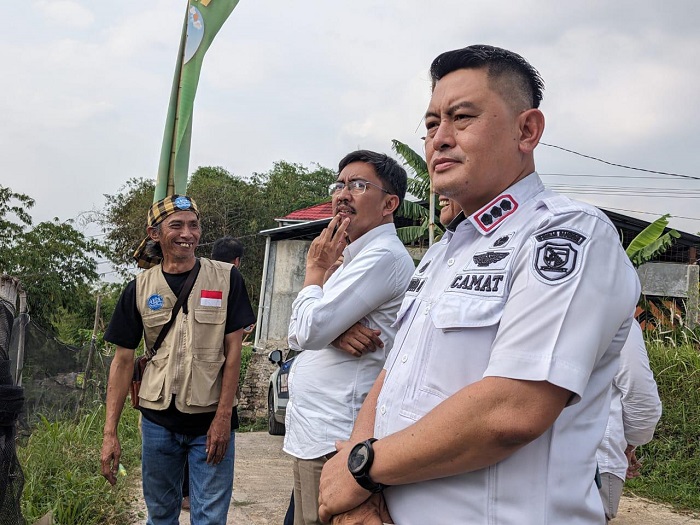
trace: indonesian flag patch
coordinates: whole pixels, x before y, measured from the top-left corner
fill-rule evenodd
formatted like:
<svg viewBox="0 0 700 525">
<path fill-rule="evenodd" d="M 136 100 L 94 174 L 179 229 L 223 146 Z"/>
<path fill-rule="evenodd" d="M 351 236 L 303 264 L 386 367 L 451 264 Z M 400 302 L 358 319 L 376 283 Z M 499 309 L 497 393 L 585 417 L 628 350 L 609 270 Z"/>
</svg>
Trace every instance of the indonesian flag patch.
<svg viewBox="0 0 700 525">
<path fill-rule="evenodd" d="M 201 290 L 200 304 L 201 306 L 216 307 L 221 307 L 223 294 L 221 290 Z"/>
</svg>

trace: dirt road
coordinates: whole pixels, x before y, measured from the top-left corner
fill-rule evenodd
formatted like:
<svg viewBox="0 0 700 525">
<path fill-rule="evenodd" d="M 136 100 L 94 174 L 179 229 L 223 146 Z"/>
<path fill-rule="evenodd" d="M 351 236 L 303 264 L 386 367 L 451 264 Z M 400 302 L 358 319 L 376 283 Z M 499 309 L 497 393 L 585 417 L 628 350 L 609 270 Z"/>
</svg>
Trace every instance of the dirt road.
<svg viewBox="0 0 700 525">
<path fill-rule="evenodd" d="M 281 451 L 283 437 L 271 436 L 265 432 L 236 434 L 236 456 L 233 501 L 229 512 L 228 525 L 282 525 L 292 488 L 291 467 L 289 457 Z M 612 521 L 611 525 L 700 525 L 700 519 L 675 513 L 666 507 L 636 497 L 623 497 L 620 507 L 618 518 Z M 184 525 L 189 523 L 189 513 L 183 512 L 179 522 Z M 133 525 L 145 525 L 144 518 Z"/>
</svg>

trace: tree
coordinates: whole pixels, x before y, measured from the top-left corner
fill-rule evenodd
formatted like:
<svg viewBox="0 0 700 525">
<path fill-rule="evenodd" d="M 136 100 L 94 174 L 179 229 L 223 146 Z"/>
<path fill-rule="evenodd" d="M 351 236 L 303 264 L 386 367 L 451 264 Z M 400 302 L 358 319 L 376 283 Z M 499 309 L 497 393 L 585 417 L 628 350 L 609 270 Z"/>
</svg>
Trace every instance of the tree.
<svg viewBox="0 0 700 525">
<path fill-rule="evenodd" d="M 439 210 L 437 196 L 430 193 L 430 179 L 426 162 L 422 156 L 400 141 L 392 139 L 392 149 L 402 157 L 404 166 L 408 167 L 410 172 L 408 182 L 407 192 L 421 200 L 427 201 L 431 198 L 435 199 L 435 210 Z M 426 239 L 429 233 L 430 221 L 430 210 L 419 204 L 405 199 L 397 212 L 400 216 L 421 222 L 419 226 L 410 226 L 397 229 L 397 234 L 404 244 L 408 244 Z M 444 231 L 439 222 L 439 215 L 432 219 L 437 234 L 441 235 Z"/>
<path fill-rule="evenodd" d="M 3 266 L 2 259 L 2 250 L 9 246 L 13 239 L 24 231 L 25 227 L 31 226 L 33 220 L 27 211 L 34 206 L 35 201 L 27 195 L 13 192 L 10 188 L 0 185 L 0 270 Z M 15 216 L 19 223 L 10 220 L 10 213 Z"/>
<path fill-rule="evenodd" d="M 202 217 L 202 234 L 198 255 L 208 257 L 211 252 L 211 246 L 218 237 L 229 235 L 241 239 L 245 247 L 245 254 L 241 268 L 253 306 L 257 306 L 264 255 L 264 239 L 258 235 L 259 231 L 275 226 L 275 218 L 283 216 L 296 209 L 328 200 L 327 187 L 336 178 L 332 170 L 316 165 L 313 170 L 298 164 L 280 161 L 275 163 L 269 172 L 255 174 L 248 180 L 232 174 L 222 167 L 200 167 L 193 173 L 188 186 L 188 194 L 196 201 Z M 145 235 L 146 214 L 153 201 L 153 182 L 140 179 L 132 179 L 114 195 L 105 195 L 107 202 L 104 211 L 94 210 L 89 219 L 100 224 L 106 235 L 106 243 L 110 248 L 109 258 L 123 275 L 130 274 L 135 267 L 132 255 Z"/>
<path fill-rule="evenodd" d="M 313 205 L 328 200 L 328 186 L 335 181 L 336 174 L 333 170 L 316 164 L 313 171 L 300 164 L 291 163 L 284 161 L 278 161 L 273 164 L 273 168 L 268 172 L 261 174 L 256 172 L 251 179 L 251 183 L 259 187 L 265 200 L 263 204 L 272 215 L 268 214 L 270 222 L 266 226 L 274 226 L 272 219 L 281 217 L 295 210 Z"/>
<path fill-rule="evenodd" d="M 53 220 L 40 223 L 34 228 L 15 237 L 12 243 L 2 249 L 4 261 L 3 271 L 20 279 L 27 294 L 30 311 L 33 320 L 46 328 L 53 330 L 55 322 L 59 320 L 62 308 L 69 310 L 78 306 L 83 297 L 88 294 L 98 279 L 96 257 L 104 255 L 104 250 L 100 244 L 87 238 L 72 226 L 72 221 L 61 222 L 57 217 Z"/>
</svg>

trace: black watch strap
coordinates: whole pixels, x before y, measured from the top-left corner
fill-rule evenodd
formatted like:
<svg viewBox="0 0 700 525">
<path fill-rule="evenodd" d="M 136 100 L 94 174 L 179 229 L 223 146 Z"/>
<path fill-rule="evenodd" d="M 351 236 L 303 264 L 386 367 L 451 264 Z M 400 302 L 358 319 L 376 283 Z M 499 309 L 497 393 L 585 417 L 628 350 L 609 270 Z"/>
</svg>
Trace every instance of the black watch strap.
<svg viewBox="0 0 700 525">
<path fill-rule="evenodd" d="M 350 470 L 357 483 L 363 488 L 373 493 L 378 493 L 385 489 L 386 485 L 373 481 L 369 475 L 369 471 L 373 463 L 374 455 L 372 444 L 378 440 L 375 438 L 371 438 L 355 446 L 357 447 L 363 447 L 367 448 L 368 458 L 362 469 L 358 472 L 352 472 L 352 468 Z M 349 459 L 349 469 L 350 467 L 350 457 Z"/>
</svg>

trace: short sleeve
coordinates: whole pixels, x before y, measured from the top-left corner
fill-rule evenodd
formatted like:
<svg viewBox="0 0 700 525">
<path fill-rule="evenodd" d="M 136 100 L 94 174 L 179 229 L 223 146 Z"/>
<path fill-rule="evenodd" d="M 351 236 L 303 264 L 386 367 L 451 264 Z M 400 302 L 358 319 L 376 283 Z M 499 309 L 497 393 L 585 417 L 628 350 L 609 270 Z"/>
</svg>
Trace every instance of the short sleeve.
<svg viewBox="0 0 700 525">
<path fill-rule="evenodd" d="M 621 246 L 613 226 L 596 215 L 581 213 L 553 217 L 534 232 L 519 253 L 513 272 L 512 286 L 493 345 L 488 367 L 484 375 L 535 381 L 547 381 L 582 396 L 595 365 L 614 340 L 626 337 L 621 328 L 627 329 L 639 294 L 639 287 L 635 271 Z"/>
<path fill-rule="evenodd" d="M 111 319 L 104 336 L 104 340 L 117 346 L 129 349 L 136 349 L 141 341 L 143 334 L 143 324 L 141 316 L 136 305 L 136 281 L 132 280 L 127 284 L 118 301 Z"/>
<path fill-rule="evenodd" d="M 243 277 L 234 265 L 231 269 L 230 280 L 230 286 L 227 307 L 227 316 L 225 333 L 227 334 L 249 326 L 255 323 L 255 318 Z"/>
</svg>

